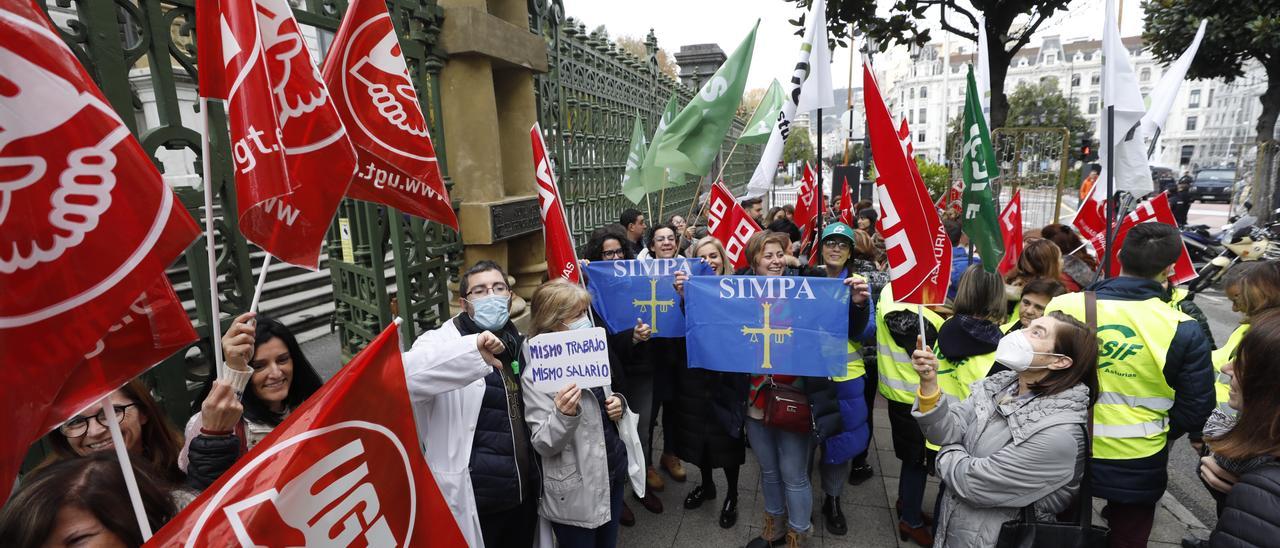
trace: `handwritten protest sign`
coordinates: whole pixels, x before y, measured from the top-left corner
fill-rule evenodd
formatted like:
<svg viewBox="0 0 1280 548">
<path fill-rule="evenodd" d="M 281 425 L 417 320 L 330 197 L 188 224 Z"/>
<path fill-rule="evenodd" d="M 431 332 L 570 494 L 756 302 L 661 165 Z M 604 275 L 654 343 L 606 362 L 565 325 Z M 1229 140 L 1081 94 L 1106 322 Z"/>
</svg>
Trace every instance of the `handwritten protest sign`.
<svg viewBox="0 0 1280 548">
<path fill-rule="evenodd" d="M 611 384 L 609 357 L 605 329 L 600 327 L 542 334 L 527 340 L 527 374 L 531 376 L 534 390 L 551 393 L 557 392 L 569 384 L 575 384 L 580 388 L 592 388 Z"/>
</svg>

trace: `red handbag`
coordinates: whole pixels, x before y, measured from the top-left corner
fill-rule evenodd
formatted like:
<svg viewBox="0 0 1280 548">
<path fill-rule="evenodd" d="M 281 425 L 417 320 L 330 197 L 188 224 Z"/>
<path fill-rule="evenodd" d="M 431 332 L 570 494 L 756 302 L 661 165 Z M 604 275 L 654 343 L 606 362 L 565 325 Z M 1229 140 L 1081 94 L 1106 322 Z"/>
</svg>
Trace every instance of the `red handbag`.
<svg viewBox="0 0 1280 548">
<path fill-rule="evenodd" d="M 764 398 L 764 418 L 763 422 L 766 427 L 776 428 L 797 433 L 810 433 L 813 429 L 813 421 L 808 397 L 800 390 L 791 385 L 774 383 L 771 375 L 766 380 L 766 384 L 761 387 L 759 396 Z"/>
</svg>

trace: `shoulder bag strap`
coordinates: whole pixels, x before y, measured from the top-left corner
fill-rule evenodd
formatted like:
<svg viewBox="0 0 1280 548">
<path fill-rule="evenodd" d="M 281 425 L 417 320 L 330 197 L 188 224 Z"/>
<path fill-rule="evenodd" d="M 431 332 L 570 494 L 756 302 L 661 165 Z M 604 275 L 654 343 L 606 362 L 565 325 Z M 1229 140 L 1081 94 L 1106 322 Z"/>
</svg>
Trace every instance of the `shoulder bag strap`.
<svg viewBox="0 0 1280 548">
<path fill-rule="evenodd" d="M 1081 425 L 1084 435 L 1086 453 L 1078 498 L 1079 502 L 1078 519 L 1081 527 L 1087 529 L 1092 526 L 1091 466 L 1094 417 L 1094 407 L 1090 406 L 1087 414 L 1088 418 L 1085 425 Z M 1085 307 L 1086 323 L 1090 331 L 1093 343 L 1096 349 L 1097 339 L 1097 296 L 1095 291 L 1085 291 Z"/>
</svg>

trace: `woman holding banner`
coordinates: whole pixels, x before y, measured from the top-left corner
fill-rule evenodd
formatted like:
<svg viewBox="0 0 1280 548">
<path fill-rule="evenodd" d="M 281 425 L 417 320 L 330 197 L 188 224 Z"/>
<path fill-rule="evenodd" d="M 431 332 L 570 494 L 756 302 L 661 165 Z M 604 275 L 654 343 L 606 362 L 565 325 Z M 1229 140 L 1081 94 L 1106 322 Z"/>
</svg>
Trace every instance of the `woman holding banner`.
<svg viewBox="0 0 1280 548">
<path fill-rule="evenodd" d="M 912 355 L 912 365 L 920 378 L 913 413 L 928 440 L 942 447 L 936 457 L 936 471 L 944 486 L 933 543 L 950 547 L 995 545 L 1004 522 L 1016 519 L 1022 508 L 1029 507 L 1040 520 L 1054 521 L 1053 516 L 1067 508 L 1078 491 L 1085 464 L 1088 410 L 1097 396 L 1097 346 L 1089 327 L 1075 318 L 1055 311 L 1000 339 L 996 358 L 1009 369 L 972 383 L 972 392 L 962 401 L 943 396 L 938 375 L 944 365 L 921 343 Z"/>
<path fill-rule="evenodd" d="M 812 496 L 808 473 L 810 450 L 814 439 L 824 440 L 841 432 L 843 427 L 836 389 L 830 379 L 820 377 L 766 376 L 756 375 L 751 378 L 747 409 L 746 430 L 752 449 L 760 465 L 762 488 L 765 500 L 765 514 L 760 537 L 752 540 L 748 547 L 770 546 L 786 537 L 789 546 L 803 546 L 811 528 Z M 802 390 L 808 398 L 816 431 L 804 433 L 766 426 L 764 422 L 763 400 L 758 397 L 766 383 L 791 385 Z M 762 231 L 753 235 L 747 243 L 745 254 L 752 274 L 759 276 L 796 276 L 805 274 L 785 266 L 788 238 L 785 234 Z M 850 276 L 844 280 L 851 290 L 849 326 L 850 338 L 855 338 L 862 332 L 868 320 L 868 294 L 866 282 Z M 787 523 L 785 532 L 781 523 L 785 514 Z M 811 271 L 810 275 L 823 275 L 818 271 Z"/>
<path fill-rule="evenodd" d="M 675 455 L 676 439 L 676 427 L 671 419 L 676 413 L 663 405 L 672 401 L 675 397 L 676 373 L 687 362 L 685 341 L 683 337 L 654 339 L 645 348 L 653 368 L 652 410 L 647 435 L 651 439 L 660 412 L 662 416 L 663 432 L 663 448 L 659 465 L 674 480 L 681 483 L 686 481 L 687 476 L 680 459 Z M 648 256 L 637 258 L 664 259 L 677 258 L 679 238 L 675 227 L 668 223 L 652 225 L 647 236 Z M 647 474 L 648 486 L 660 492 L 665 486 L 660 476 L 651 468 Z M 658 503 L 656 511 L 649 501 L 642 501 L 650 511 L 662 512 L 661 502 L 656 497 L 651 498 Z"/>
<path fill-rule="evenodd" d="M 678 367 L 675 405 L 679 422 L 675 423 L 677 456 L 683 460 L 696 464 L 701 472 L 701 482 L 689 493 L 684 502 L 685 509 L 698 509 L 705 501 L 716 499 L 717 492 L 713 477 L 713 468 L 723 468 L 726 480 L 726 492 L 718 522 L 721 528 L 732 528 L 736 523 L 738 512 L 738 483 L 740 466 L 745 462 L 745 447 L 743 433 L 745 399 L 749 378 L 746 374 L 686 367 Z M 704 237 L 696 243 L 693 249 L 695 256 L 707 262 L 718 276 L 729 275 L 724 248 L 715 237 Z M 677 272 L 675 283 L 676 290 L 683 298 L 683 283 L 689 278 L 684 272 Z"/>
<path fill-rule="evenodd" d="M 543 492 L 539 512 L 541 516 L 551 522 L 558 545 L 565 548 L 616 546 L 628 463 L 627 449 L 620 435 L 618 423 L 624 412 L 625 400 L 608 386 L 586 389 L 570 384 L 554 394 L 542 392 L 534 386 L 533 367 L 526 367 L 521 377 L 525 414 L 534 448 L 542 458 Z M 531 327 L 522 351 L 522 362 L 529 365 L 529 340 L 541 334 L 591 328 L 589 293 L 582 287 L 563 280 L 554 280 L 540 286 L 531 298 Z"/>
</svg>

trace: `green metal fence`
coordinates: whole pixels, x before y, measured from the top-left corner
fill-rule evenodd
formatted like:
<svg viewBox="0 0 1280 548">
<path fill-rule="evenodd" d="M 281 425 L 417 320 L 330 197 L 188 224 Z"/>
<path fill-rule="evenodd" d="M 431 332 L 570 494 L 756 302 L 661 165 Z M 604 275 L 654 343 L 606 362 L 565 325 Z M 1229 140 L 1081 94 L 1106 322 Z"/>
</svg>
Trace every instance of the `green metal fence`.
<svg viewBox="0 0 1280 548">
<path fill-rule="evenodd" d="M 594 32 L 588 33 L 585 23 L 565 17 L 561 0 L 529 0 L 530 29 L 547 43 L 549 72 L 535 77 L 538 118 L 555 161 L 562 196 L 577 245 L 582 245 L 591 231 L 606 224 L 617 222 L 620 211 L 633 206 L 620 191 L 635 116 L 641 117 L 647 133 L 651 135 L 669 98 L 674 92 L 683 106 L 697 92 L 658 70 L 656 37 L 651 32 L 646 40 L 647 59 L 641 59 L 617 47 L 607 36 Z M 662 217 L 688 213 L 699 189 L 705 194 L 710 185 L 690 178 L 689 183 L 650 197 L 655 215 L 661 202 Z M 745 187 L 761 153 L 762 145 L 744 145 L 737 148 L 724 170 L 723 179 L 738 193 Z M 746 122 L 738 118 L 722 146 L 721 159 L 726 158 Z M 645 201 L 637 209 L 647 210 Z"/>
</svg>

